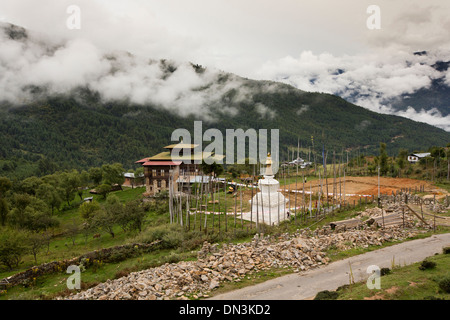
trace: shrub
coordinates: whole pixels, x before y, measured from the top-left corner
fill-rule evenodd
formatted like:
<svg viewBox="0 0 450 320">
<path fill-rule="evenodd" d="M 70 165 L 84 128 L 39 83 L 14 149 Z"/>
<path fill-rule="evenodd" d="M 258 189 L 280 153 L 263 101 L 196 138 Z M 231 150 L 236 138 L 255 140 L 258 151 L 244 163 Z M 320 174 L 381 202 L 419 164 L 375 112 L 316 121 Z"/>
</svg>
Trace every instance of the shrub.
<svg viewBox="0 0 450 320">
<path fill-rule="evenodd" d="M 125 260 L 133 256 L 134 254 L 135 253 L 130 250 L 120 250 L 118 251 L 110 253 L 112 254 L 108 257 L 107 261 L 113 263 L 120 262 Z"/>
<path fill-rule="evenodd" d="M 440 280 L 438 284 L 440 289 L 447 293 L 450 293 L 450 277 L 448 276 Z"/>
<path fill-rule="evenodd" d="M 102 184 L 96 188 L 97 193 L 103 196 L 104 199 L 106 199 L 109 192 L 110 193 L 112 190 L 111 185 L 106 184 Z"/>
<path fill-rule="evenodd" d="M 325 290 L 326 291 L 320 291 L 316 296 L 314 299 L 315 300 L 335 300 L 338 298 L 339 294 L 338 292 Z"/>
<path fill-rule="evenodd" d="M 347 285 L 343 285 L 337 288 L 336 291 L 337 292 L 345 290 L 351 287 L 351 285 L 349 284 L 345 284 Z"/>
<path fill-rule="evenodd" d="M 91 218 L 95 213 L 101 209 L 99 204 L 96 202 L 84 202 L 79 208 L 80 213 L 82 217 L 82 218 L 87 219 Z"/>
<path fill-rule="evenodd" d="M 148 244 L 153 242 L 157 240 L 162 240 L 165 235 L 171 231 L 176 231 L 180 233 L 182 233 L 182 227 L 175 225 L 163 225 L 155 227 L 149 228 L 148 228 L 142 232 L 137 236 L 129 241 L 131 243 L 144 243 Z"/>
<path fill-rule="evenodd" d="M 191 251 L 197 249 L 203 245 L 204 241 L 209 241 L 207 238 L 202 232 L 198 231 L 192 231 L 185 234 L 185 238 L 181 245 L 182 249 L 185 251 Z"/>
<path fill-rule="evenodd" d="M 436 267 L 436 263 L 431 261 L 425 260 L 424 259 L 419 267 L 420 270 L 423 270 L 432 269 Z"/>
<path fill-rule="evenodd" d="M 176 263 L 180 261 L 182 259 L 180 255 L 173 252 L 171 252 L 171 253 L 163 258 L 163 261 L 166 263 Z"/>
<path fill-rule="evenodd" d="M 165 197 L 166 193 L 165 192 L 161 192 L 152 200 L 144 202 L 143 207 L 145 211 L 148 211 L 153 212 L 157 214 L 164 214 L 169 212 L 169 209 L 168 202 Z"/>
<path fill-rule="evenodd" d="M 443 249 L 443 253 L 446 254 L 450 254 L 450 247 L 444 247 Z"/>
<path fill-rule="evenodd" d="M 391 270 L 388 268 L 381 268 L 380 273 L 381 276 L 387 275 L 391 273 Z"/>
<path fill-rule="evenodd" d="M 444 299 L 433 296 L 427 296 L 422 299 L 424 300 L 444 300 Z"/>
<path fill-rule="evenodd" d="M 145 239 L 147 240 L 142 242 L 146 243 L 150 243 L 153 242 L 157 240 L 161 240 L 166 233 L 167 233 L 167 229 L 164 227 L 159 227 L 149 230 L 144 236 L 143 234 L 144 241 Z"/>
<path fill-rule="evenodd" d="M 162 247 L 166 249 L 170 249 L 179 247 L 183 241 L 184 240 L 183 233 L 177 232 L 179 231 L 170 231 L 164 235 L 161 240 L 162 240 Z"/>
<path fill-rule="evenodd" d="M 243 239 L 251 235 L 251 232 L 247 232 L 246 230 L 238 229 L 237 228 L 235 235 L 234 234 L 236 240 L 237 239 Z"/>
</svg>

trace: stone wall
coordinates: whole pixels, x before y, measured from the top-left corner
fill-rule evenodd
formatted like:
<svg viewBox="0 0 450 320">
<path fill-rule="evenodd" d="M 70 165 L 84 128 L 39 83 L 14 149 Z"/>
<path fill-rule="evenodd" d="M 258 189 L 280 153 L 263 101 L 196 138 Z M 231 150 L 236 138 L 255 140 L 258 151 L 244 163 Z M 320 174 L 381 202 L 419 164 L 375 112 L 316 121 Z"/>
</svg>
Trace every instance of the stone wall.
<svg viewBox="0 0 450 320">
<path fill-rule="evenodd" d="M 312 231 L 305 229 L 295 234 L 285 234 L 275 237 L 256 235 L 253 241 L 247 243 L 218 245 L 205 242 L 196 261 L 183 261 L 176 263 L 167 263 L 158 267 L 131 273 L 124 277 L 106 282 L 84 291 L 79 292 L 65 298 L 71 300 L 83 299 L 104 300 L 149 300 L 182 299 L 205 297 L 222 283 L 229 281 L 237 282 L 256 273 L 274 268 L 290 268 L 295 272 L 301 272 L 327 264 L 329 259 L 326 255 L 326 250 L 332 247 L 341 250 L 346 250 L 356 247 L 367 247 L 371 245 L 380 245 L 387 241 L 403 240 L 414 235 L 412 230 L 408 231 L 400 228 L 390 228 L 386 230 L 354 230 L 343 232 L 331 232 L 327 229 L 319 229 Z"/>
<path fill-rule="evenodd" d="M 0 280 L 0 285 L 3 287 L 10 287 L 26 283 L 36 277 L 57 272 L 64 272 L 71 265 L 79 265 L 83 259 L 89 259 L 89 261 L 99 260 L 103 262 L 116 262 L 111 260 L 118 258 L 113 255 L 120 253 L 126 253 L 131 254 L 134 252 L 148 252 L 154 250 L 156 246 L 160 241 L 156 241 L 150 244 L 127 244 L 93 251 L 78 257 L 61 261 L 55 261 L 47 263 L 27 269 L 27 270 Z"/>
</svg>

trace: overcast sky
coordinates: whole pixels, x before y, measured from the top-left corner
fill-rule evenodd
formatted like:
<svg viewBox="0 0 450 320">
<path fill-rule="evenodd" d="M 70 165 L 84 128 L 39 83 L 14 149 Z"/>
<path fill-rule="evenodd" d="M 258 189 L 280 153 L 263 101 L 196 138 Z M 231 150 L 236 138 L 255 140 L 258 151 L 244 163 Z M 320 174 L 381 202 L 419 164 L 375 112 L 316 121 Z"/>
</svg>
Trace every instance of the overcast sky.
<svg viewBox="0 0 450 320">
<path fill-rule="evenodd" d="M 103 52 L 124 50 L 142 57 L 192 62 L 255 79 L 263 79 L 287 82 L 303 90 L 335 93 L 353 86 L 353 90 L 366 91 L 368 98 L 358 101 L 360 105 L 380 112 L 391 113 L 390 106 L 381 104 L 380 96 L 393 97 L 429 86 L 432 79 L 441 76 L 429 68 L 423 67 L 423 63 L 435 59 L 450 60 L 450 1 L 446 0 L 338 0 L 155 0 L 0 0 L 0 21 L 13 23 L 57 39 L 62 38 L 82 40 L 83 46 L 71 46 L 80 50 L 89 44 Z M 450 117 L 443 118 L 436 114 L 418 113 L 411 110 L 401 115 L 443 127 L 450 122 Z M 69 30 L 66 25 L 69 15 L 66 11 L 70 5 L 77 5 L 81 10 L 81 30 Z M 371 14 L 366 12 L 370 5 L 378 5 L 381 10 L 381 30 L 370 30 L 366 23 Z M 430 52 L 429 57 L 413 57 L 412 52 L 424 50 Z M 338 79 L 332 76 L 338 68 L 349 71 Z M 446 80 L 450 86 L 450 72 Z M 317 80 L 311 83 L 311 77 Z"/>
</svg>

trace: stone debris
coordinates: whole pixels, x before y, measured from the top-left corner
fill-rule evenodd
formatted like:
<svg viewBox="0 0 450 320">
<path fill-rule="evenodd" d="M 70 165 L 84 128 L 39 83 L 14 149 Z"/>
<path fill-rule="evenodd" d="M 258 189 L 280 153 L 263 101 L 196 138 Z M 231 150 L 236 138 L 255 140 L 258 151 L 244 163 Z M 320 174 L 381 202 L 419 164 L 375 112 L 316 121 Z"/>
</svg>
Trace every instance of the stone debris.
<svg viewBox="0 0 450 320">
<path fill-rule="evenodd" d="M 383 230 L 357 229 L 339 232 L 326 227 L 312 231 L 304 229 L 294 234 L 283 234 L 277 237 L 260 235 L 256 234 L 251 242 L 236 244 L 224 244 L 220 247 L 216 244 L 205 242 L 200 250 L 196 261 L 182 261 L 132 273 L 124 277 L 106 282 L 89 289 L 64 298 L 71 300 L 154 300 L 177 299 L 182 300 L 205 297 L 222 283 L 229 281 L 239 282 L 244 278 L 258 272 L 275 268 L 292 268 L 294 272 L 300 272 L 330 263 L 325 251 L 329 249 L 345 250 L 357 247 L 367 247 L 371 245 L 380 245 L 387 241 L 403 240 L 414 235 L 413 231 L 395 227 Z"/>
</svg>

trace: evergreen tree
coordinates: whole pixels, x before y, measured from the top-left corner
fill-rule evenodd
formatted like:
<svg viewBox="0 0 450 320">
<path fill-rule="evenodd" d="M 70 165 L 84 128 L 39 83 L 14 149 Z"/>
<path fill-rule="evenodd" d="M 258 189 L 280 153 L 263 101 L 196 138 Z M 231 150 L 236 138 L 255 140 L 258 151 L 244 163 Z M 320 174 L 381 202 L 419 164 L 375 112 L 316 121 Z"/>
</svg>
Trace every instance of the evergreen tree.
<svg viewBox="0 0 450 320">
<path fill-rule="evenodd" d="M 379 163 L 380 171 L 381 175 L 386 175 L 389 170 L 388 160 L 388 156 L 386 150 L 386 144 L 384 143 L 380 143 L 380 148 Z"/>
</svg>

